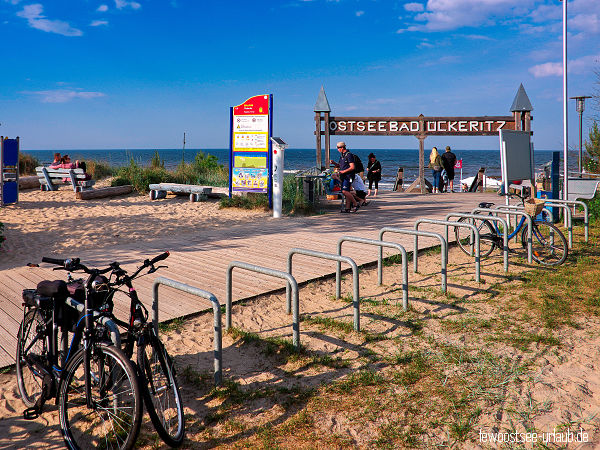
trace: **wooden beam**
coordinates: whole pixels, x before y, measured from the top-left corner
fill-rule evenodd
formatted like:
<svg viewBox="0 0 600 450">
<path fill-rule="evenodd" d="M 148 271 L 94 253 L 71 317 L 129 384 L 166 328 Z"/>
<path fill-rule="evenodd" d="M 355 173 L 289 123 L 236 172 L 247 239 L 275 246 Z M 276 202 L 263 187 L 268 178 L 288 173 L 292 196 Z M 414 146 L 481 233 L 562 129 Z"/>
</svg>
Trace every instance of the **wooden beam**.
<svg viewBox="0 0 600 450">
<path fill-rule="evenodd" d="M 123 186 L 107 187 L 98 189 L 88 190 L 81 191 L 76 193 L 76 199 L 83 200 L 95 199 L 100 198 L 110 197 L 127 194 L 131 193 L 133 189 L 131 185 L 125 185 Z"/>
</svg>

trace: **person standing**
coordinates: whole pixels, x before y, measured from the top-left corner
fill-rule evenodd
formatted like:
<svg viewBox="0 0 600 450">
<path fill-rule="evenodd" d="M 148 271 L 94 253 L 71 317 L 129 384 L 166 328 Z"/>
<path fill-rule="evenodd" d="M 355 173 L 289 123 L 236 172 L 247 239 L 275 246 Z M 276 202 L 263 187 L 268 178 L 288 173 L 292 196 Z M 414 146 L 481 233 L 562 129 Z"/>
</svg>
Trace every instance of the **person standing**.
<svg viewBox="0 0 600 450">
<path fill-rule="evenodd" d="M 358 204 L 351 192 L 351 186 L 354 179 L 355 164 L 353 155 L 347 150 L 345 142 L 341 141 L 337 143 L 337 148 L 340 154 L 340 158 L 338 163 L 336 163 L 331 159 L 329 164 L 333 164 L 338 170 L 341 184 L 341 190 L 346 200 L 346 209 L 342 210 L 343 213 L 356 212 L 358 209 Z"/>
<path fill-rule="evenodd" d="M 380 162 L 376 158 L 376 156 L 371 152 L 368 157 L 369 160 L 367 168 L 367 177 L 369 184 L 367 196 L 371 196 L 371 189 L 373 188 L 373 184 L 375 185 L 374 194 L 376 198 L 378 191 L 378 183 L 381 179 L 381 170 L 382 170 Z"/>
<path fill-rule="evenodd" d="M 454 170 L 457 159 L 456 155 L 452 152 L 450 146 L 446 146 L 445 153 L 441 155 L 442 163 L 443 167 L 446 171 L 448 179 L 448 183 L 447 188 L 449 192 L 454 192 L 453 187 L 453 182 L 455 175 Z"/>
<path fill-rule="evenodd" d="M 429 166 L 432 170 L 433 184 L 433 193 L 440 193 L 440 185 L 441 173 L 443 168 L 442 164 L 442 160 L 438 152 L 436 147 L 433 147 L 430 156 L 430 161 Z"/>
</svg>

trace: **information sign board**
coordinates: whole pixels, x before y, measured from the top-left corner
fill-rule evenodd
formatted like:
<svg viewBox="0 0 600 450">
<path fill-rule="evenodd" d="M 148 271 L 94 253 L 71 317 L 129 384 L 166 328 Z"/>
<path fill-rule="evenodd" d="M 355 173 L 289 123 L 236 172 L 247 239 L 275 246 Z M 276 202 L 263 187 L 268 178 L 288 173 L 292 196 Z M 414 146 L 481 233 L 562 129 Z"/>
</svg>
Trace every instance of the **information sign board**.
<svg viewBox="0 0 600 450">
<path fill-rule="evenodd" d="M 270 138 L 272 134 L 272 94 L 253 96 L 241 104 L 230 108 L 230 193 L 234 191 L 245 192 L 270 193 L 271 179 L 271 161 L 272 155 Z"/>
</svg>

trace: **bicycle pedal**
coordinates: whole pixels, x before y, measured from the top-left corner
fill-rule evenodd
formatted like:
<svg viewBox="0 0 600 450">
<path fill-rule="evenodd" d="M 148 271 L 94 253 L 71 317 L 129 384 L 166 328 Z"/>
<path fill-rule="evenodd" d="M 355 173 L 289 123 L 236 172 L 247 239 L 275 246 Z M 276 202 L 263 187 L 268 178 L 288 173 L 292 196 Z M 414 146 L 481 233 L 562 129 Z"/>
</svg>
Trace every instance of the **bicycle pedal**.
<svg viewBox="0 0 600 450">
<path fill-rule="evenodd" d="M 37 419 L 40 415 L 40 411 L 35 407 L 31 407 L 33 408 L 28 408 L 23 412 L 23 416 L 25 420 L 33 420 Z"/>
</svg>

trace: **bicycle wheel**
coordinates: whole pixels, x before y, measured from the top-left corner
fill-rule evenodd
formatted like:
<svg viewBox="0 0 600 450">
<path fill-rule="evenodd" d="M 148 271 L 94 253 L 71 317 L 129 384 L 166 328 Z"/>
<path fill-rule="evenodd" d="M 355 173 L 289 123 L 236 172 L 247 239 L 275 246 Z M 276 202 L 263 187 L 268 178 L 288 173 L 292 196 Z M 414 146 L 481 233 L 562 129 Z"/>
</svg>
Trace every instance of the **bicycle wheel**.
<svg viewBox="0 0 600 450">
<path fill-rule="evenodd" d="M 92 408 L 88 408 L 86 399 L 84 349 L 79 349 L 67 365 L 64 378 L 59 389 L 59 413 L 61 430 L 67 447 L 71 449 L 104 448 L 131 449 L 134 445 L 138 435 L 143 414 L 141 394 L 136 373 L 132 364 L 118 348 L 104 343 L 96 343 L 92 349 L 90 357 L 90 372 Z"/>
<path fill-rule="evenodd" d="M 16 365 L 17 379 L 19 393 L 24 403 L 28 408 L 32 408 L 42 393 L 43 374 L 35 367 L 37 363 L 45 366 L 48 349 L 47 347 L 46 330 L 46 324 L 39 310 L 34 308 L 29 310 L 24 317 L 19 329 L 17 340 Z"/>
<path fill-rule="evenodd" d="M 550 223 L 541 221 L 534 221 L 532 231 L 532 258 L 537 262 L 543 265 L 550 266 L 560 265 L 565 261 L 568 255 L 568 248 L 566 239 L 560 230 Z M 526 248 L 527 244 L 527 229 L 525 228 L 521 234 L 522 245 Z"/>
<path fill-rule="evenodd" d="M 486 220 L 461 217 L 457 222 L 474 224 L 480 232 L 480 257 L 487 257 L 494 249 L 496 245 L 496 240 L 497 234 L 494 228 L 490 222 Z M 469 255 L 471 255 L 474 249 L 475 238 L 471 230 L 465 227 L 455 227 L 455 236 L 458 244 L 462 251 Z"/>
<path fill-rule="evenodd" d="M 137 361 L 140 375 L 140 379 L 146 407 L 157 432 L 164 442 L 172 447 L 176 447 L 182 444 L 185 431 L 185 421 L 182 400 L 175 374 L 173 363 L 162 343 L 152 329 L 138 348 Z"/>
</svg>

